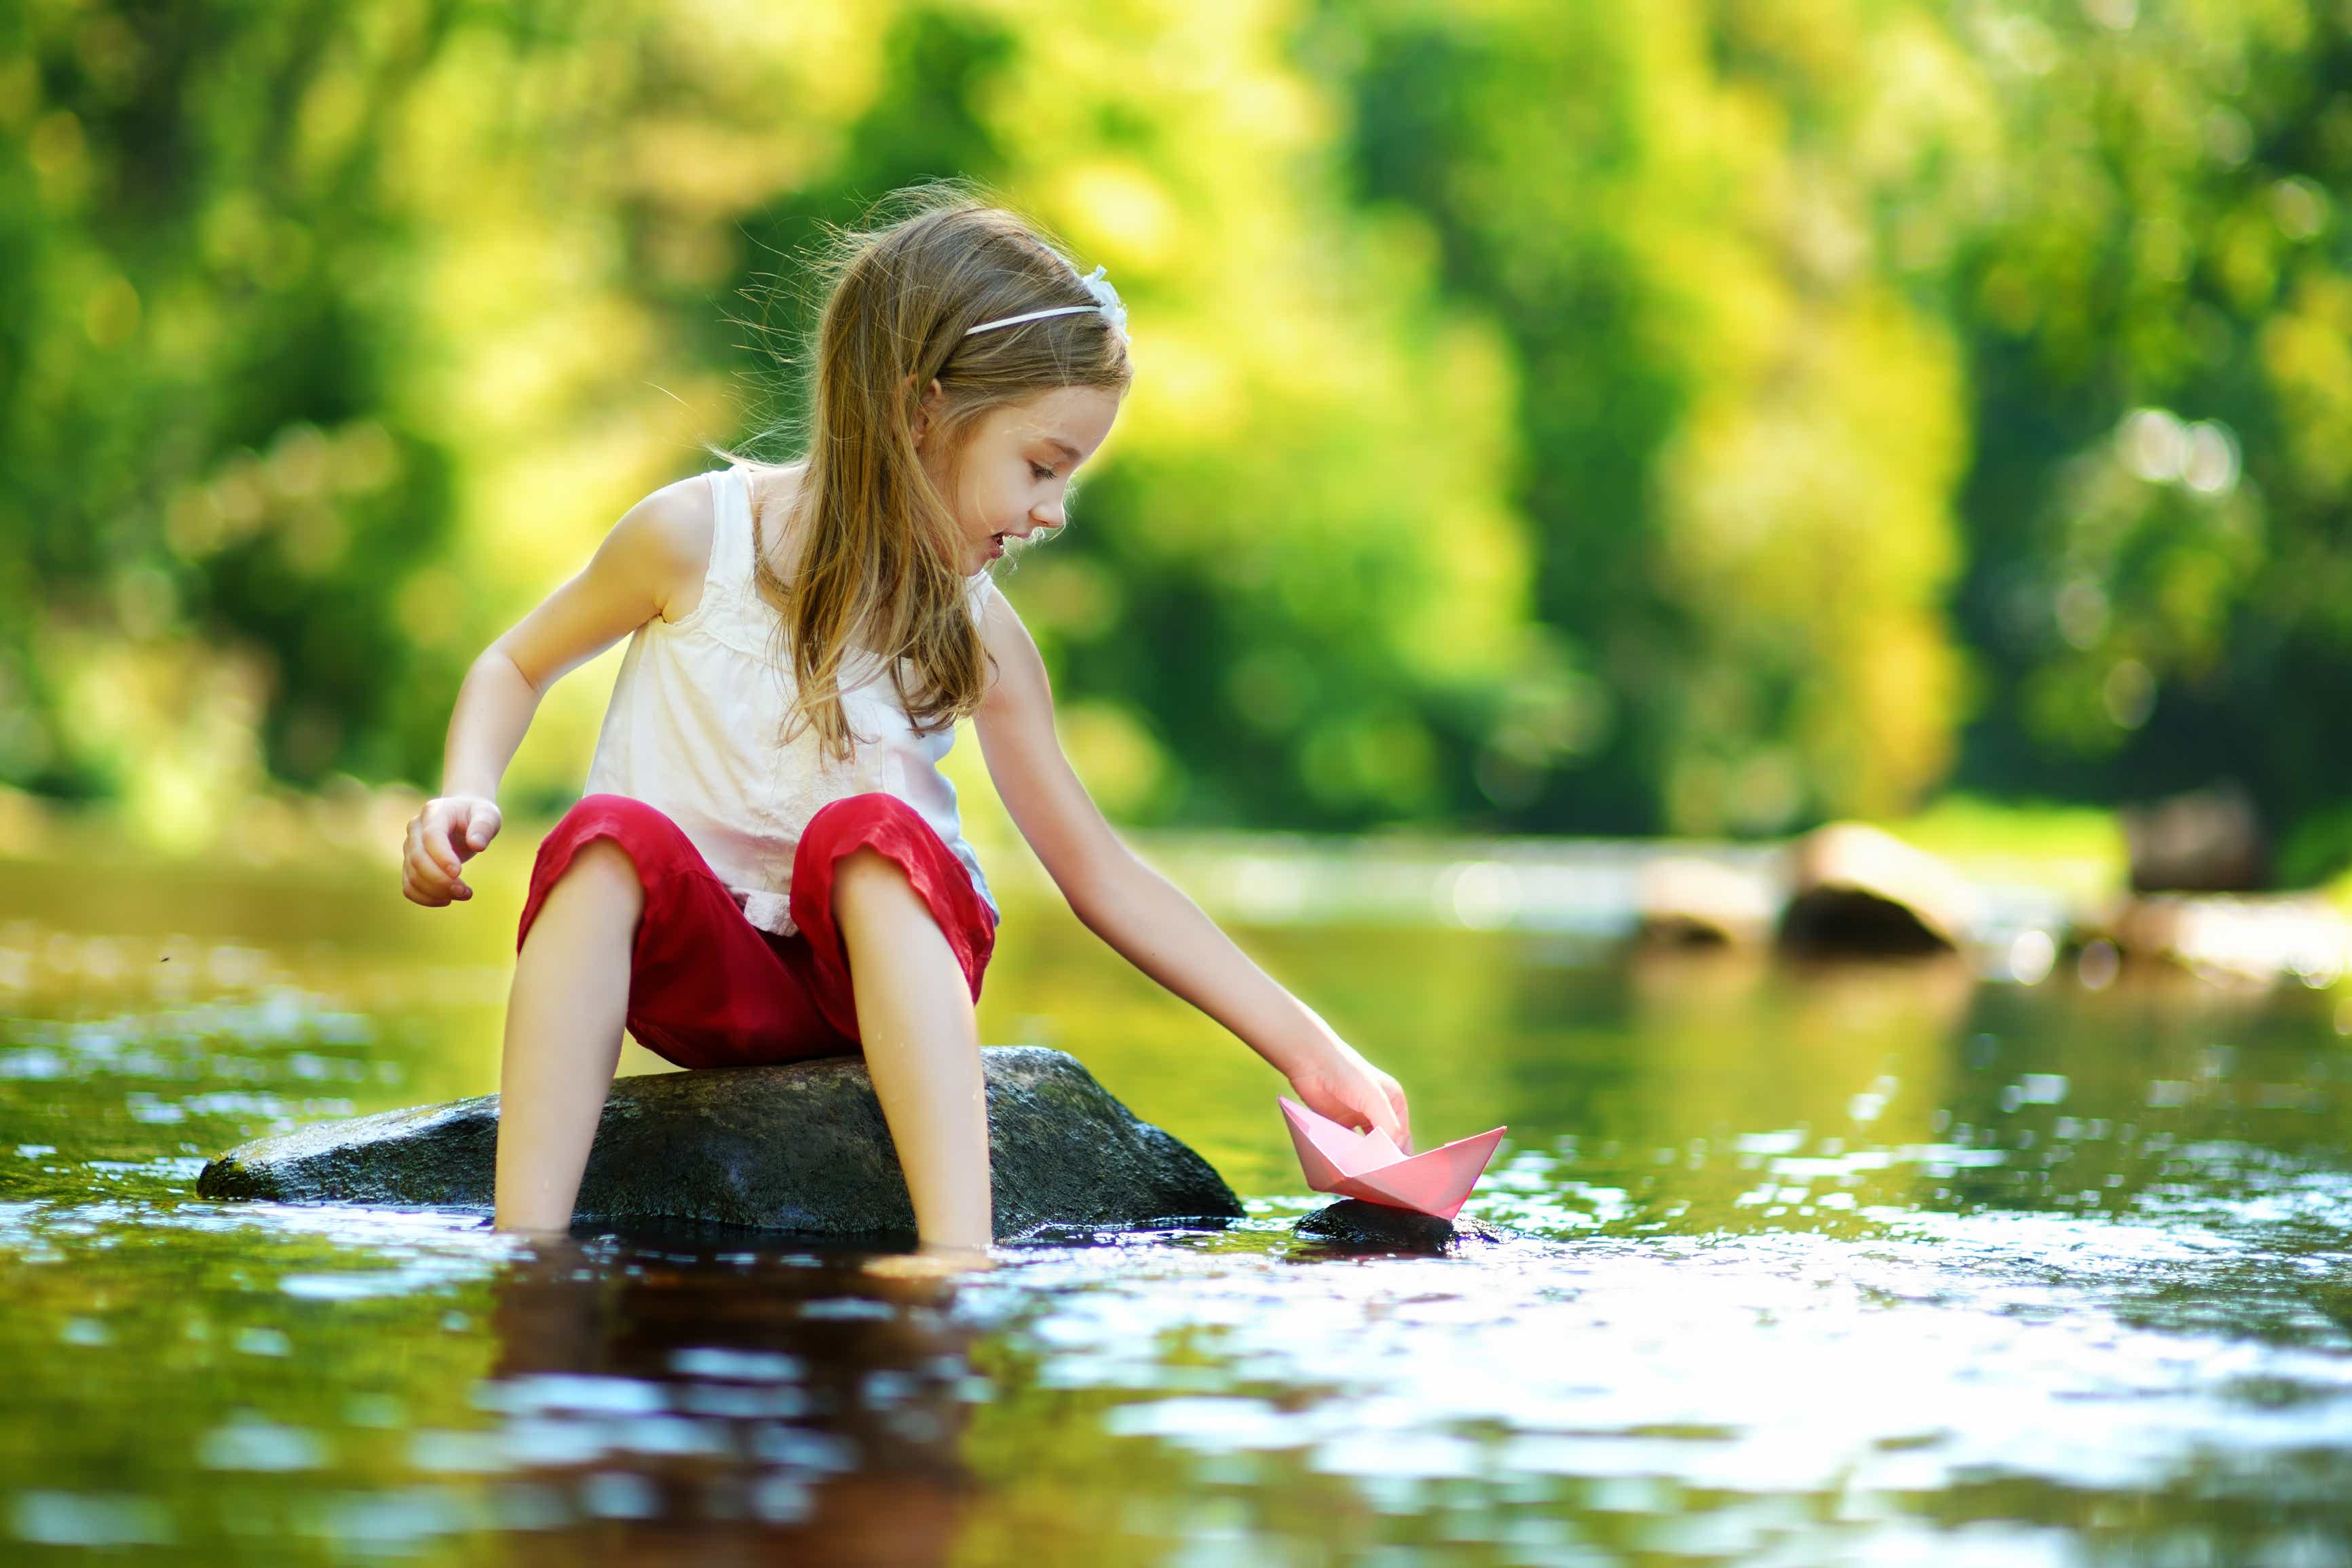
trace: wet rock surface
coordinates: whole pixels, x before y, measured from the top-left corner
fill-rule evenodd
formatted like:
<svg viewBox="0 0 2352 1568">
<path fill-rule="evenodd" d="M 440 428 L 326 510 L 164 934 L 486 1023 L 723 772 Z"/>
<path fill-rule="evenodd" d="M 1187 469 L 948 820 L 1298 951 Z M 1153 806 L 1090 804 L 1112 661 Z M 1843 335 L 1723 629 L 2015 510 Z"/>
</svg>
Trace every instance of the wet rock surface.
<svg viewBox="0 0 2352 1568">
<path fill-rule="evenodd" d="M 1438 1252 L 1461 1242 L 1489 1243 L 1508 1239 L 1510 1233 L 1474 1219 L 1458 1218 L 1451 1222 L 1428 1215 L 1348 1197 L 1333 1203 L 1301 1218 L 1293 1228 L 1299 1237 L 1338 1248 Z"/>
<path fill-rule="evenodd" d="M 721 1226 L 848 1240 L 911 1238 L 914 1216 L 888 1132 L 861 1059 L 837 1058 L 780 1066 L 698 1071 L 616 1080 L 606 1105 L 574 1213 L 577 1224 Z M 1046 1227 L 1130 1228 L 1188 1218 L 1230 1218 L 1244 1213 L 1236 1196 L 1203 1158 L 1169 1134 L 1139 1120 L 1068 1054 L 1033 1046 L 984 1049 L 992 1163 L 995 1235 L 1007 1240 Z M 244 1145 L 208 1163 L 196 1184 L 202 1197 L 478 1209 L 490 1208 L 499 1098 L 491 1096 L 315 1125 Z"/>
</svg>

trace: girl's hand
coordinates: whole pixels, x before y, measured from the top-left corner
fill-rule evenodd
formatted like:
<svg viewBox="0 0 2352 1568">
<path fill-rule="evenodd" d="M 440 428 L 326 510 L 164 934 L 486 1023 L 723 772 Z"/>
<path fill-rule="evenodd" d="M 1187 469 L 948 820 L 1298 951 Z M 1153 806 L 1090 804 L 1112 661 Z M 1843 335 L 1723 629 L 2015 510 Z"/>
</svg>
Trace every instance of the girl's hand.
<svg viewBox="0 0 2352 1568">
<path fill-rule="evenodd" d="M 485 849 L 499 832 L 503 818 L 498 807 L 486 798 L 461 795 L 430 799 L 408 826 L 403 866 L 403 893 L 413 902 L 435 908 L 471 898 L 473 890 L 461 879 L 462 862 Z"/>
<path fill-rule="evenodd" d="M 1359 1131 L 1377 1128 L 1387 1134 L 1403 1154 L 1412 1153 L 1408 1105 L 1402 1089 L 1391 1075 L 1376 1068 L 1335 1034 L 1328 1034 L 1309 1064 L 1290 1072 L 1288 1081 L 1300 1102 L 1318 1113 Z"/>
</svg>

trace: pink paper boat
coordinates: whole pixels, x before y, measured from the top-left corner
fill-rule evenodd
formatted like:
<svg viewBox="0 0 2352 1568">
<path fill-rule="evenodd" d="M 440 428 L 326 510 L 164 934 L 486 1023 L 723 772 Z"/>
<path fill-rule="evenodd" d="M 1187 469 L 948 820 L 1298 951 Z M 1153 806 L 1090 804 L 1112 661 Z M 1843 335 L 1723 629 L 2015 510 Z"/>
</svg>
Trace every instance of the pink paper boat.
<svg viewBox="0 0 2352 1568">
<path fill-rule="evenodd" d="M 1360 1134 L 1282 1096 L 1279 1101 L 1309 1186 L 1315 1189 L 1454 1220 L 1477 1182 L 1507 1128 L 1501 1127 L 1407 1157 L 1378 1129 Z"/>
</svg>

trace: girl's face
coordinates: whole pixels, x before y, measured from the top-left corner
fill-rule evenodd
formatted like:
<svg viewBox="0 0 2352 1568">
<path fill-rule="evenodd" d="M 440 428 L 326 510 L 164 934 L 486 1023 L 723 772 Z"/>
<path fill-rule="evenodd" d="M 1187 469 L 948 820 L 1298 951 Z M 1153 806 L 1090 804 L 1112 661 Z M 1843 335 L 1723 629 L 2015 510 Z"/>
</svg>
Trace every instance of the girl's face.
<svg viewBox="0 0 2352 1568">
<path fill-rule="evenodd" d="M 1117 392 L 1102 388 L 1069 385 L 984 413 L 970 428 L 952 460 L 932 450 L 939 438 L 935 431 L 919 438 L 919 450 L 950 496 L 966 549 L 963 570 L 975 573 L 1004 554 L 1007 544 L 1066 524 L 1065 505 L 1074 472 L 1092 455 L 1108 434 L 1120 404 Z"/>
</svg>

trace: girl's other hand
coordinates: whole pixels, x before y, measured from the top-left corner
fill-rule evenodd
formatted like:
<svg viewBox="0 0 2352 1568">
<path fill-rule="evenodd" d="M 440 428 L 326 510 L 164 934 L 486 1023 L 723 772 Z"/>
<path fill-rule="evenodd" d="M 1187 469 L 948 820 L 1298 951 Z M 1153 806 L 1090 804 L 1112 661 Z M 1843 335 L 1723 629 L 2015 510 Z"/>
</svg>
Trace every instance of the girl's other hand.
<svg viewBox="0 0 2352 1568">
<path fill-rule="evenodd" d="M 1312 1111 L 1360 1132 L 1374 1128 L 1385 1133 L 1404 1154 L 1412 1153 L 1408 1104 L 1403 1091 L 1392 1076 L 1378 1069 L 1336 1035 L 1329 1035 L 1313 1062 L 1289 1074 L 1289 1082 L 1298 1099 Z"/>
<path fill-rule="evenodd" d="M 499 807 L 485 798 L 460 795 L 430 799 L 408 826 L 403 865 L 403 893 L 412 901 L 433 908 L 472 898 L 473 892 L 461 876 L 462 863 L 488 846 L 503 823 Z"/>
</svg>

